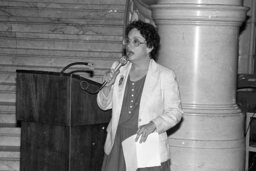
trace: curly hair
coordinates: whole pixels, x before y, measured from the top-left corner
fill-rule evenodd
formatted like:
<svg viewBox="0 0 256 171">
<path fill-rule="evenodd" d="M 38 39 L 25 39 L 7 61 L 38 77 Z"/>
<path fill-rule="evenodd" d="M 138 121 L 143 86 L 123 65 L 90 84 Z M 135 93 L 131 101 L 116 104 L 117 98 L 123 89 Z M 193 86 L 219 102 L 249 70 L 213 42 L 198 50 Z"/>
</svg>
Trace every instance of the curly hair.
<svg viewBox="0 0 256 171">
<path fill-rule="evenodd" d="M 149 55 L 151 56 L 149 57 L 155 60 L 156 60 L 157 56 L 160 46 L 160 37 L 155 27 L 152 25 L 148 23 L 146 23 L 140 20 L 136 21 L 134 21 L 127 25 L 125 32 L 126 38 L 127 38 L 130 31 L 135 28 L 136 29 L 140 32 L 141 35 L 145 38 L 147 47 L 152 48 L 153 48 Z"/>
</svg>

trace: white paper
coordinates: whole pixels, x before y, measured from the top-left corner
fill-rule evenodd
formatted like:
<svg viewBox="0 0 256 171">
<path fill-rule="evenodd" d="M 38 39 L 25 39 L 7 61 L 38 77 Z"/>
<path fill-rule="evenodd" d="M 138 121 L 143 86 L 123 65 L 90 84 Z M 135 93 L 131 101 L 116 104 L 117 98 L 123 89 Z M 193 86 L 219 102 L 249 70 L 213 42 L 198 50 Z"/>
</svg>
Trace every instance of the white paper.
<svg viewBox="0 0 256 171">
<path fill-rule="evenodd" d="M 137 136 L 132 136 L 128 138 L 122 142 L 123 152 L 125 160 L 126 167 L 126 171 L 136 171 L 137 167 L 136 147 L 135 138 Z"/>
<path fill-rule="evenodd" d="M 128 138 L 122 142 L 124 156 L 126 164 L 126 167 L 127 171 L 136 171 L 137 168 L 153 167 L 162 165 L 161 164 L 160 152 L 159 145 L 159 138 L 158 133 L 154 132 L 148 136 L 146 142 L 140 143 L 139 144 L 139 140 L 135 143 L 136 134 Z"/>
<path fill-rule="evenodd" d="M 154 132 L 148 136 L 146 141 L 143 143 L 139 143 L 139 139 L 137 143 L 136 142 L 137 156 L 137 164 L 138 168 L 151 167 L 160 166 L 161 164 L 160 154 L 159 143 L 159 137 L 158 133 Z"/>
</svg>

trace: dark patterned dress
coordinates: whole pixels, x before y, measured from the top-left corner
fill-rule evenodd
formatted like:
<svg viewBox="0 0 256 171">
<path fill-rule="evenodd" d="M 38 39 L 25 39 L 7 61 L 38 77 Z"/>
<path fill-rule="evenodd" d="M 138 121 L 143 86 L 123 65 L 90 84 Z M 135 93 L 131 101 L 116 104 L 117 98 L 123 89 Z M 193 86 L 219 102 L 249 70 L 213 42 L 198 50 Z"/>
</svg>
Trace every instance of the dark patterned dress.
<svg viewBox="0 0 256 171">
<path fill-rule="evenodd" d="M 128 78 L 125 91 L 123 103 L 120 117 L 116 135 L 114 144 L 112 149 L 109 155 L 105 155 L 102 167 L 102 171 L 126 171 L 125 159 L 124 158 L 122 147 L 122 141 L 135 134 L 136 134 L 138 127 L 139 104 L 140 102 L 142 92 L 145 80 L 145 75 L 143 78 L 135 82 L 131 81 L 129 76 Z M 137 171 L 170 171 L 170 162 L 169 160 L 161 164 L 161 166 L 144 168 L 137 169 Z M 123 105 L 126 104 L 128 105 Z"/>
</svg>

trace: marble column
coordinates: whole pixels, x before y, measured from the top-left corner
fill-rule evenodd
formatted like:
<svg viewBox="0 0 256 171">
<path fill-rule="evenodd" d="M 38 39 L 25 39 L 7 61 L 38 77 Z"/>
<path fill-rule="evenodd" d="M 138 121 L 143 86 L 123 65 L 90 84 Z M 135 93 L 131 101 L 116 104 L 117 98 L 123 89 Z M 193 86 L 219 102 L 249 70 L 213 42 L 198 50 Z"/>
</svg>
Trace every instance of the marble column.
<svg viewBox="0 0 256 171">
<path fill-rule="evenodd" d="M 153 17 L 158 27 L 161 38 L 161 48 L 158 61 L 159 63 L 171 68 L 175 71 L 180 88 L 182 104 L 185 113 L 182 122 L 177 130 L 173 132 L 169 138 L 172 171 L 244 171 L 244 116 L 236 104 L 236 83 L 238 52 L 238 45 L 239 27 L 245 19 L 247 8 L 243 7 L 241 0 L 159 0 L 157 4 L 151 6 Z"/>
</svg>

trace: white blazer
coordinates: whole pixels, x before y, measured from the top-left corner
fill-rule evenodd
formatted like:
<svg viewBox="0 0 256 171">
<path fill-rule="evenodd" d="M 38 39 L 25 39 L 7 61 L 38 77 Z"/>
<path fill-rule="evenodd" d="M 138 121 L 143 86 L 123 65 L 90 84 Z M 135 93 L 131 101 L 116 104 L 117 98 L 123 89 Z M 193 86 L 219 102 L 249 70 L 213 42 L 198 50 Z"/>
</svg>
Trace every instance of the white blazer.
<svg viewBox="0 0 256 171">
<path fill-rule="evenodd" d="M 163 162 L 169 159 L 169 148 L 167 136 L 166 131 L 170 128 L 177 124 L 181 119 L 183 113 L 181 108 L 181 104 L 178 86 L 176 81 L 174 72 L 167 68 L 158 64 L 153 60 L 151 59 L 145 81 L 140 103 L 139 111 L 138 126 L 146 124 L 153 121 L 156 126 L 156 130 L 159 134 L 161 158 L 162 163 Z M 107 129 L 107 137 L 105 143 L 104 150 L 106 154 L 109 154 L 113 146 L 116 133 L 119 121 L 120 114 L 123 101 L 124 93 L 127 81 L 128 76 L 131 68 L 132 63 L 128 62 L 126 65 L 120 68 L 120 72 L 117 76 L 115 82 L 112 86 L 111 91 L 107 97 L 101 90 L 97 96 L 97 102 L 99 106 L 102 110 L 112 109 L 112 117 Z M 115 62 L 112 67 L 113 69 L 118 64 Z"/>
</svg>

